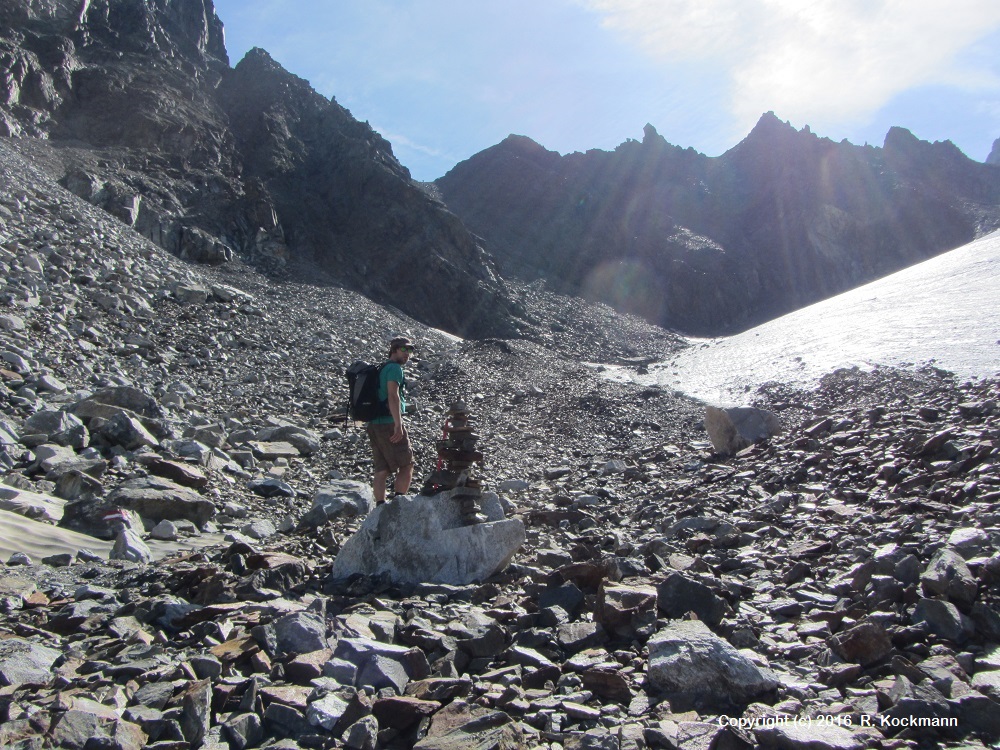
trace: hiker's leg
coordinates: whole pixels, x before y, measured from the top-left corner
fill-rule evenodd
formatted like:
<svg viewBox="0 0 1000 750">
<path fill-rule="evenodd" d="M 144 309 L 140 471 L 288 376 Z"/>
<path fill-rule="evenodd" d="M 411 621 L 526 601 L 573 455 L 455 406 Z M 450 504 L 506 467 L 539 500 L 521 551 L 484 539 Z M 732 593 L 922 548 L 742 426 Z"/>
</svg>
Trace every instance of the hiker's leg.
<svg viewBox="0 0 1000 750">
<path fill-rule="evenodd" d="M 395 478 L 394 489 L 397 494 L 407 494 L 412 480 L 414 466 L 412 463 L 405 466 L 400 467 Z"/>
<path fill-rule="evenodd" d="M 376 504 L 385 502 L 387 478 L 389 473 L 388 470 L 381 470 L 374 473 L 373 488 L 373 493 Z"/>
</svg>

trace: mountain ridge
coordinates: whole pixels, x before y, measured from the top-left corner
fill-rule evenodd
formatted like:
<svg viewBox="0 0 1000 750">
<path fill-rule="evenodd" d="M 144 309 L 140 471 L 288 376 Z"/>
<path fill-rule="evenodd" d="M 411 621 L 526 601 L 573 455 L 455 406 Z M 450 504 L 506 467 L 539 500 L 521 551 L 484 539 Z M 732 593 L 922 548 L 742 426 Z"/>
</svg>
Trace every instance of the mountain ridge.
<svg viewBox="0 0 1000 750">
<path fill-rule="evenodd" d="M 891 129 L 882 148 L 833 142 L 765 113 L 745 139 L 717 158 L 667 143 L 651 124 L 645 127 L 642 141 L 628 140 L 612 151 L 594 150 L 562 156 L 515 135 L 459 164 L 436 182 L 444 200 L 477 235 L 483 237 L 504 273 L 527 279 L 545 278 L 557 291 L 600 300 L 695 336 L 733 333 L 966 243 L 1000 226 L 1000 171 L 968 159 L 951 142 L 926 143 L 902 128 Z"/>
<path fill-rule="evenodd" d="M 210 0 L 95 0 L 81 5 L 67 0 L 16 0 L 1 8 L 0 57 L 12 73 L 0 88 L 0 130 L 70 190 L 113 215 L 177 256 L 196 262 L 224 263 L 236 253 L 274 274 L 311 264 L 315 278 L 326 277 L 438 328 L 471 337 L 537 337 L 546 323 L 529 317 L 504 277 L 545 281 L 556 291 L 599 301 L 662 326 L 695 335 L 720 335 L 741 330 L 957 246 L 1000 226 L 1000 170 L 968 160 L 951 142 L 925 143 L 901 127 L 889 130 L 882 148 L 833 142 L 765 113 L 746 138 L 718 158 L 670 144 L 648 123 L 640 141 L 629 139 L 612 150 L 559 155 L 522 136 L 512 136 L 468 159 L 430 186 L 414 182 L 388 141 L 333 100 L 324 97 L 257 47 L 230 68 L 223 27 Z"/>
</svg>

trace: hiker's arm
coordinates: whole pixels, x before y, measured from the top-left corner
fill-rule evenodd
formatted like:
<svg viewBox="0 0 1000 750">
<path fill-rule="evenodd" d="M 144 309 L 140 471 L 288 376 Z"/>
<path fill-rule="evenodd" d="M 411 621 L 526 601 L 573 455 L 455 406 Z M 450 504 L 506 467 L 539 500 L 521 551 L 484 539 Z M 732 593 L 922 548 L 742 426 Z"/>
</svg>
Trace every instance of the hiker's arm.
<svg viewBox="0 0 1000 750">
<path fill-rule="evenodd" d="M 388 406 L 394 422 L 394 431 L 389 440 L 394 443 L 403 439 L 403 426 L 401 410 L 401 401 L 399 391 L 399 385 L 396 381 L 390 380 L 387 385 Z"/>
</svg>

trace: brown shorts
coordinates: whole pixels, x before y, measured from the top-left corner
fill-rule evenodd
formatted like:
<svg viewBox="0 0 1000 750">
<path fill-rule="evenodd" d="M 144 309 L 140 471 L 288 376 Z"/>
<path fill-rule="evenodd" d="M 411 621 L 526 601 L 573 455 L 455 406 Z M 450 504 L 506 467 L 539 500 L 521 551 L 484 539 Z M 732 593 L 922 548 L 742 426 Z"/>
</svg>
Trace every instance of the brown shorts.
<svg viewBox="0 0 1000 750">
<path fill-rule="evenodd" d="M 404 438 L 398 443 L 393 443 L 389 440 L 394 431 L 394 424 L 384 424 L 370 423 L 366 425 L 366 430 L 371 442 L 373 452 L 374 468 L 375 473 L 383 471 L 395 472 L 404 467 L 414 463 L 414 458 L 408 434 L 404 426 Z"/>
</svg>

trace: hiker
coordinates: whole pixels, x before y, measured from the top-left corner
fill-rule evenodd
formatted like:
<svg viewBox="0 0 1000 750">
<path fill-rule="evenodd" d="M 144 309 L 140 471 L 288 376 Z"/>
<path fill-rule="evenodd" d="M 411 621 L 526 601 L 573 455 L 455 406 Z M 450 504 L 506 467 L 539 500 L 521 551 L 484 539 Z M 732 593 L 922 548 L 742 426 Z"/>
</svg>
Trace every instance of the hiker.
<svg viewBox="0 0 1000 750">
<path fill-rule="evenodd" d="M 403 422 L 406 406 L 404 394 L 405 386 L 403 368 L 415 348 L 412 341 L 406 337 L 396 337 L 390 342 L 389 361 L 382 367 L 379 380 L 378 399 L 387 402 L 390 415 L 372 418 L 365 426 L 373 449 L 374 469 L 373 493 L 376 504 L 385 503 L 388 474 L 395 473 L 394 496 L 406 494 L 409 489 L 413 474 L 414 460 L 411 444 Z"/>
</svg>

